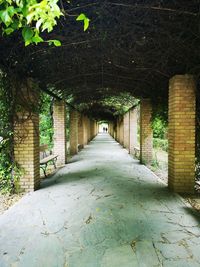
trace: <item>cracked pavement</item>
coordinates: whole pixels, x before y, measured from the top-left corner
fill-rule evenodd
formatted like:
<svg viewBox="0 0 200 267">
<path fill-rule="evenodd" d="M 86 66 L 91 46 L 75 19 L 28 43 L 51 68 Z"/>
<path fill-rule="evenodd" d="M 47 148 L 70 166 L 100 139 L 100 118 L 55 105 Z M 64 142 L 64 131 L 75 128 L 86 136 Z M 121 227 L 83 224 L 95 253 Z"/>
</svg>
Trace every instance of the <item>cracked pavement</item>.
<svg viewBox="0 0 200 267">
<path fill-rule="evenodd" d="M 176 194 L 169 192 L 166 185 L 161 182 L 151 171 L 134 159 L 116 142 L 107 134 L 100 134 L 77 155 L 72 158 L 69 163 L 50 178 L 44 181 L 40 190 L 26 195 L 10 209 L 0 216 L 0 267 L 36 267 L 134 267 L 174 267 L 193 267 L 200 266 L 200 216 Z"/>
</svg>

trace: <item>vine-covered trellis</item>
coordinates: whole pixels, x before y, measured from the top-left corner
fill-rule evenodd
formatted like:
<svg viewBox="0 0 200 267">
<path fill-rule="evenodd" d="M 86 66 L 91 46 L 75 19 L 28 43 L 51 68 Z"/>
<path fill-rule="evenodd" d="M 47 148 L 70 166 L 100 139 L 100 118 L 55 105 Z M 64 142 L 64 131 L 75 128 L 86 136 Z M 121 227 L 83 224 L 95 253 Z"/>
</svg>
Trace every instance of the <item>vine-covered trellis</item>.
<svg viewBox="0 0 200 267">
<path fill-rule="evenodd" d="M 200 17 L 198 0 L 167 1 L 159 0 L 133 0 L 73 1 L 60 0 L 59 4 L 64 14 L 53 31 L 48 36 L 44 35 L 44 39 L 56 39 L 61 41 L 62 46 L 58 47 L 50 46 L 46 43 L 25 47 L 20 33 L 16 32 L 9 37 L 0 36 L 0 68 L 6 73 L 8 78 L 15 76 L 20 80 L 31 77 L 37 80 L 42 90 L 49 91 L 59 97 L 63 95 L 71 100 L 72 105 L 80 106 L 92 115 L 98 114 L 101 119 L 110 118 L 110 113 L 115 113 L 116 109 L 115 104 L 107 105 L 107 99 L 116 97 L 122 94 L 129 94 L 137 98 L 146 97 L 151 98 L 158 107 L 163 106 L 166 110 L 168 95 L 168 81 L 174 74 L 194 74 L 198 82 L 200 71 Z M 90 20 L 89 29 L 84 33 L 81 23 L 76 23 L 75 18 L 81 13 L 85 13 Z M 199 147 L 197 144 L 197 152 Z"/>
</svg>

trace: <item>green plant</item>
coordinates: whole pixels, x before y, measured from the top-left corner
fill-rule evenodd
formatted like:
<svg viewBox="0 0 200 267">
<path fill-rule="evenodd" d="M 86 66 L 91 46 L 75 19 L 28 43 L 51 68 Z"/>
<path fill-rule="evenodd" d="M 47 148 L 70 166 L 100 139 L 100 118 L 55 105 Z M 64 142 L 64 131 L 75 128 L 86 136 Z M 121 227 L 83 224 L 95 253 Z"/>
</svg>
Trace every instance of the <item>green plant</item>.
<svg viewBox="0 0 200 267">
<path fill-rule="evenodd" d="M 159 149 L 163 150 L 167 152 L 168 150 L 168 141 L 167 139 L 153 138 L 153 147 Z"/>
<path fill-rule="evenodd" d="M 0 0 L 0 23 L 3 33 L 4 34 L 9 35 L 16 31 L 20 30 L 21 31 L 26 47 L 32 43 L 37 44 L 45 41 L 41 36 L 41 32 L 47 31 L 48 33 L 52 31 L 55 26 L 57 25 L 57 21 L 60 17 L 65 15 L 58 4 L 60 2 L 57 0 L 4 0 Z M 83 21 L 84 25 L 84 32 L 89 26 L 89 20 L 84 14 L 80 14 L 76 20 Z M 47 42 L 56 46 L 60 46 L 61 44 L 59 40 L 48 40 Z"/>
<path fill-rule="evenodd" d="M 40 144 L 48 144 L 48 147 L 51 148 L 53 147 L 53 98 L 48 95 L 44 93 L 42 93 L 41 96 L 41 100 L 40 119 L 40 123 L 39 127 L 40 133 Z"/>
<path fill-rule="evenodd" d="M 158 117 L 155 117 L 152 122 L 153 136 L 156 138 L 164 139 L 166 138 L 167 130 L 167 125 L 166 120 L 165 122 L 162 118 Z"/>
</svg>

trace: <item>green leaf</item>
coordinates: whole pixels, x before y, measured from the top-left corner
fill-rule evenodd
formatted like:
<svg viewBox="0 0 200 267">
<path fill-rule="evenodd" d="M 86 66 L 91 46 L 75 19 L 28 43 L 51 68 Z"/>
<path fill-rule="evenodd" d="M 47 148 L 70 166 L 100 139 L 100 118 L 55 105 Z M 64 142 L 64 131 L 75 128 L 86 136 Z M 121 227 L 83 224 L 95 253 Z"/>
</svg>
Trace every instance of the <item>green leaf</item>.
<svg viewBox="0 0 200 267">
<path fill-rule="evenodd" d="M 47 21 L 47 22 L 44 23 L 42 27 L 42 31 L 45 31 L 47 29 L 48 32 L 52 31 L 53 27 L 51 23 Z"/>
<path fill-rule="evenodd" d="M 82 21 L 86 19 L 86 18 L 85 14 L 81 13 L 76 19 L 78 21 Z"/>
<path fill-rule="evenodd" d="M 87 30 L 89 26 L 89 21 L 90 21 L 87 17 L 84 21 L 84 31 L 86 31 Z"/>
<path fill-rule="evenodd" d="M 89 20 L 90 22 L 89 18 L 87 18 L 85 14 L 81 13 L 76 19 L 78 21 L 83 21 L 84 25 L 84 31 L 86 31 L 88 29 L 89 25 Z"/>
<path fill-rule="evenodd" d="M 49 45 L 54 44 L 56 47 L 61 46 L 61 42 L 58 40 L 50 40 L 48 41 Z"/>
<path fill-rule="evenodd" d="M 42 18 L 38 20 L 36 24 L 36 28 L 39 32 L 39 29 L 42 23 L 43 23 L 43 19 Z"/>
<path fill-rule="evenodd" d="M 25 46 L 27 46 L 31 44 L 32 40 L 31 39 L 26 41 L 25 42 Z"/>
<path fill-rule="evenodd" d="M 13 17 L 14 14 L 16 14 L 16 11 L 14 7 L 13 6 L 9 6 L 7 9 L 8 13 L 9 13 L 10 17 Z"/>
<path fill-rule="evenodd" d="M 2 20 L 6 26 L 9 26 L 12 21 L 12 20 L 8 12 L 8 10 L 5 10 L 0 12 L 0 16 Z"/>
<path fill-rule="evenodd" d="M 25 42 L 29 40 L 31 40 L 32 36 L 33 38 L 34 33 L 32 29 L 28 27 L 24 27 L 26 28 L 23 28 L 22 33 L 23 39 L 24 37 Z"/>
<path fill-rule="evenodd" d="M 8 35 L 10 35 L 13 31 L 14 33 L 14 29 L 12 28 L 8 28 L 6 29 L 5 29 L 2 31 Z"/>
<path fill-rule="evenodd" d="M 29 13 L 26 17 L 27 21 L 27 24 L 30 24 L 32 21 L 35 15 L 35 12 L 33 12 Z"/>
<path fill-rule="evenodd" d="M 14 31 L 15 30 L 18 29 L 20 26 L 20 24 L 18 20 L 14 20 L 12 24 L 10 25 Z"/>
<path fill-rule="evenodd" d="M 32 43 L 33 41 L 36 45 L 37 44 L 44 41 L 39 35 L 34 36 L 32 39 Z"/>
</svg>

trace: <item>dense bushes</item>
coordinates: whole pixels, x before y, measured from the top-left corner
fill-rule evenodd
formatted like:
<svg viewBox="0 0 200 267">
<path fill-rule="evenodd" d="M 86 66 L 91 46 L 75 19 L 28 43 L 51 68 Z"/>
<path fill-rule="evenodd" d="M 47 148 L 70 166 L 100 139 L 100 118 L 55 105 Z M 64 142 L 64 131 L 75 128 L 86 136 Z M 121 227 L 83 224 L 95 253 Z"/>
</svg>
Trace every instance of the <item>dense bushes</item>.
<svg viewBox="0 0 200 267">
<path fill-rule="evenodd" d="M 167 122 L 163 119 L 160 117 L 155 117 L 152 122 L 153 133 L 153 137 L 156 138 L 162 139 L 166 139 L 167 135 Z"/>
</svg>

